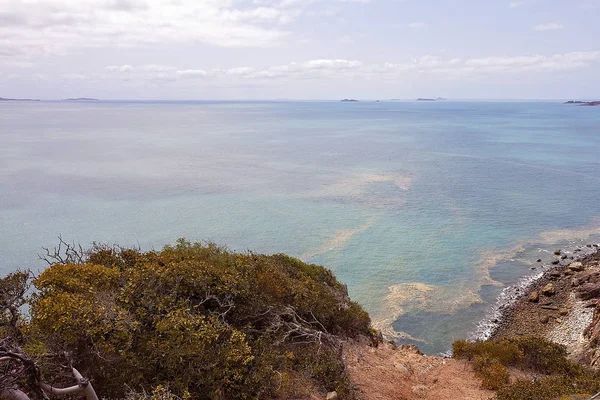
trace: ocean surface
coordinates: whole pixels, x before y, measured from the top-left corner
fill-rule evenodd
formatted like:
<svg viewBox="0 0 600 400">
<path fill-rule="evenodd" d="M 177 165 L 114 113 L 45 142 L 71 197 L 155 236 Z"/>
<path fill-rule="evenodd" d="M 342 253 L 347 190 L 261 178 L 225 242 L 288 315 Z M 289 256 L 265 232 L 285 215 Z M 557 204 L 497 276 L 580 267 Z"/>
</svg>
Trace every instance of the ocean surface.
<svg viewBox="0 0 600 400">
<path fill-rule="evenodd" d="M 428 354 L 446 351 L 453 340 L 468 337 L 485 317 L 503 288 L 537 272 L 551 260 L 554 248 L 572 250 L 575 246 L 600 240 L 600 108 L 564 105 L 559 102 L 438 102 L 186 102 L 0 103 L 0 274 L 20 268 L 43 269 L 45 265 L 37 256 L 44 247 L 57 245 L 57 236 L 86 245 L 94 241 L 158 248 L 181 237 L 195 241 L 210 240 L 239 251 L 282 252 L 328 267 L 347 285 L 351 296 L 370 312 L 377 326 L 403 343 L 415 343 Z"/>
</svg>

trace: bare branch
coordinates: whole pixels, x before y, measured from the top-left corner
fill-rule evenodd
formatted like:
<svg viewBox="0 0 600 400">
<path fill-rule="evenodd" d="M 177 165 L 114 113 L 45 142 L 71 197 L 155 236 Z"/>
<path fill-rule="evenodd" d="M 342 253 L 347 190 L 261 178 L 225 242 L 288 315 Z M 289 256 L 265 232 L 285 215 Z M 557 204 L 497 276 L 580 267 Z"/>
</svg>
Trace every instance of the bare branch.
<svg viewBox="0 0 600 400">
<path fill-rule="evenodd" d="M 59 242 L 52 250 L 48 248 L 42 247 L 46 254 L 42 255 L 38 254 L 39 259 L 43 260 L 50 265 L 57 264 L 84 264 L 86 260 L 86 252 L 80 244 L 70 243 L 66 242 L 59 234 L 58 238 Z"/>
</svg>

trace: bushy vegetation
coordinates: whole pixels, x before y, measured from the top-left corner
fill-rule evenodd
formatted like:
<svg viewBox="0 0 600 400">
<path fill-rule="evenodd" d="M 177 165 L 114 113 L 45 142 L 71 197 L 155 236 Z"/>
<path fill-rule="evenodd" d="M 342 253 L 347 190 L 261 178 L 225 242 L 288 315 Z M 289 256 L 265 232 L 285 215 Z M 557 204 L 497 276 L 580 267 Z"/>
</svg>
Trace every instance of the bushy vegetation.
<svg viewBox="0 0 600 400">
<path fill-rule="evenodd" d="M 93 381 L 96 390 L 101 396 L 123 398 L 131 388 L 141 398 L 247 399 L 270 398 L 294 399 L 305 396 L 307 389 L 336 390 L 342 398 L 352 398 L 353 394 L 341 355 L 340 339 L 371 334 L 369 316 L 359 305 L 349 299 L 346 287 L 337 281 L 330 270 L 283 255 L 239 254 L 212 244 L 191 243 L 181 239 L 176 245 L 150 252 L 98 245 L 84 252 L 68 247 L 65 255 L 50 254 L 50 267 L 33 280 L 34 292 L 27 302 L 30 309 L 28 319 L 19 314 L 18 332 L 9 332 L 7 323 L 0 334 L 15 338 L 40 366 L 42 376 L 49 380 L 61 376 L 60 367 L 71 363 Z M 13 274 L 4 280 L 0 288 L 20 287 L 14 297 L 22 300 L 29 281 L 28 274 Z M 10 310 L 1 315 L 3 320 L 13 318 Z"/>
<path fill-rule="evenodd" d="M 476 372 L 482 379 L 482 386 L 488 389 L 497 390 L 497 400 L 527 400 L 552 399 L 571 394 L 592 394 L 600 391 L 600 373 L 567 359 L 567 353 L 564 347 L 541 338 L 533 337 L 520 337 L 496 340 L 468 342 L 464 341 L 456 341 L 453 345 L 454 358 L 472 360 Z M 509 383 L 509 367 L 517 368 L 530 373 L 535 379 L 518 381 L 512 384 Z"/>
</svg>

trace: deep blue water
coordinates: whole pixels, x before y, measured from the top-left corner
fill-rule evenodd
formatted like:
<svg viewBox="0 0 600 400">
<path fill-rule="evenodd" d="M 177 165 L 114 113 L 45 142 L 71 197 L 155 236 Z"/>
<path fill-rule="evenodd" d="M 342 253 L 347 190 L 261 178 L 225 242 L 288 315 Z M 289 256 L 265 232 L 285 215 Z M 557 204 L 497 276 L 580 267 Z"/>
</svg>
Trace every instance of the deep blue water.
<svg viewBox="0 0 600 400">
<path fill-rule="evenodd" d="M 97 241 L 158 248 L 181 237 L 196 240 L 212 240 L 240 251 L 283 252 L 330 267 L 349 288 L 351 296 L 365 306 L 382 329 L 395 329 L 398 337 L 412 337 L 427 352 L 445 351 L 453 339 L 464 338 L 485 314 L 503 286 L 529 274 L 536 258 L 551 259 L 547 251 L 557 247 L 568 248 L 600 237 L 600 108 L 571 106 L 550 102 L 341 102 L 182 102 L 0 103 L 0 273 L 20 268 L 42 269 L 45 265 L 36 258 L 42 246 L 54 246 L 57 235 L 85 244 Z"/>
</svg>

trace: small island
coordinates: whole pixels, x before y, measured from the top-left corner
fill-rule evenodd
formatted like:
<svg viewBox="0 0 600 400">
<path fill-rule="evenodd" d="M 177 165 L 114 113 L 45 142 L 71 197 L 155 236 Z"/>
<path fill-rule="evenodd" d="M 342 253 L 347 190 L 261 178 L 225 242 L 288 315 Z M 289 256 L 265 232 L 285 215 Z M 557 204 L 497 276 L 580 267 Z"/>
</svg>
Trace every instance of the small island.
<svg viewBox="0 0 600 400">
<path fill-rule="evenodd" d="M 430 98 L 418 98 L 417 101 L 436 101 L 436 99 Z"/>
<path fill-rule="evenodd" d="M 90 98 L 83 97 L 79 98 L 70 98 L 64 99 L 61 101 L 98 101 L 98 99 L 94 98 Z"/>
<path fill-rule="evenodd" d="M 0 97 L 0 101 L 8 101 L 25 102 L 31 102 L 35 101 L 38 102 L 41 100 L 37 99 L 29 99 L 23 98 L 25 99 L 6 98 Z"/>
<path fill-rule="evenodd" d="M 341 100 L 341 102 L 358 102 L 358 100 L 354 99 L 345 99 Z"/>
<path fill-rule="evenodd" d="M 575 101 L 571 100 L 564 103 L 565 104 L 575 104 L 581 106 L 600 106 L 600 101 Z"/>
</svg>

